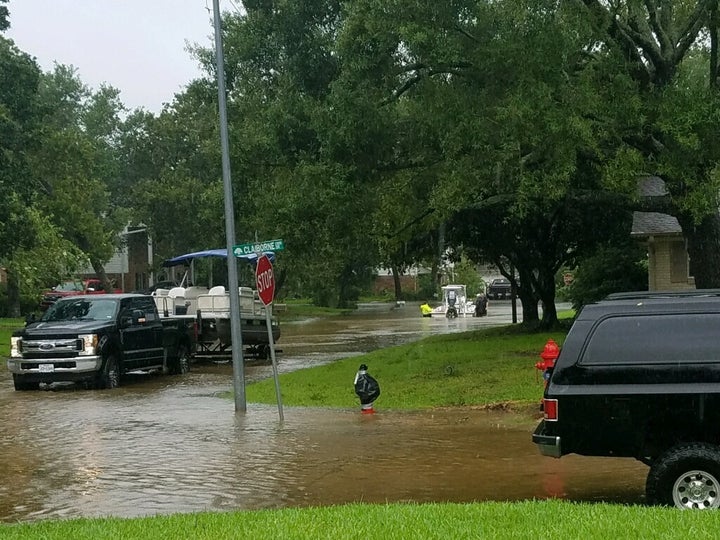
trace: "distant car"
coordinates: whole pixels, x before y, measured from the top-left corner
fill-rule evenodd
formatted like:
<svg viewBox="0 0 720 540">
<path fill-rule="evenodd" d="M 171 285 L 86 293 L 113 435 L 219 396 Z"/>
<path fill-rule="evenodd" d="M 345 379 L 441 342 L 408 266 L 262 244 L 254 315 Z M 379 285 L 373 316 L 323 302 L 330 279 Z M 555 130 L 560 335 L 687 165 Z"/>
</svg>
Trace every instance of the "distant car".
<svg viewBox="0 0 720 540">
<path fill-rule="evenodd" d="M 110 291 L 105 290 L 101 280 L 97 278 L 89 278 L 85 279 L 67 280 L 57 285 L 50 290 L 44 292 L 40 305 L 40 310 L 45 311 L 59 299 L 71 296 L 97 294 L 105 294 L 109 292 L 116 293 L 123 292 L 119 289 L 115 289 Z"/>
<path fill-rule="evenodd" d="M 509 280 L 504 278 L 496 278 L 498 279 L 493 279 L 487 289 L 487 294 L 488 298 L 495 299 L 502 299 L 511 297 L 511 284 Z"/>
</svg>

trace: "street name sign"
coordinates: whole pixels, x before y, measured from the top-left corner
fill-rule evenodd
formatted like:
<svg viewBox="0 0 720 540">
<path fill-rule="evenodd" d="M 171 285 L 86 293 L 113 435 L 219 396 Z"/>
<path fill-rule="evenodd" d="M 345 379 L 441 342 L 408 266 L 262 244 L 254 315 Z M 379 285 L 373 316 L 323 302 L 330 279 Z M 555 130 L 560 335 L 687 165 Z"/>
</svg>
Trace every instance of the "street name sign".
<svg viewBox="0 0 720 540">
<path fill-rule="evenodd" d="M 277 239 L 273 240 L 243 244 L 233 246 L 233 253 L 236 257 L 258 253 L 262 253 L 266 251 L 270 251 L 272 252 L 284 250 L 284 241 L 281 239 Z"/>
</svg>

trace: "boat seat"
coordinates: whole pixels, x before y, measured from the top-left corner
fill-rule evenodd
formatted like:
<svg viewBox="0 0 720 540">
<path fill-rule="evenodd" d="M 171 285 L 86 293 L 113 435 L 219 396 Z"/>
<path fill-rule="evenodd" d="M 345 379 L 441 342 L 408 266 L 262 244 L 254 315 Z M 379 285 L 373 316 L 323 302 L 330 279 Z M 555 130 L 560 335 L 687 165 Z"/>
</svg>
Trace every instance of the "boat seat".
<svg viewBox="0 0 720 540">
<path fill-rule="evenodd" d="M 168 294 L 168 298 L 172 300 L 172 313 L 178 315 L 182 315 L 186 314 L 186 307 L 184 295 L 185 295 L 185 287 L 174 287 L 169 290 Z"/>
<path fill-rule="evenodd" d="M 198 297 L 201 295 L 206 295 L 209 291 L 207 287 L 199 286 L 192 286 L 187 288 L 186 287 L 184 298 L 186 310 L 186 314 L 196 314 L 198 307 Z"/>
<path fill-rule="evenodd" d="M 213 286 L 211 289 L 210 287 L 208 294 L 213 295 L 224 295 L 225 293 L 225 287 L 221 285 L 217 286 Z"/>
<path fill-rule="evenodd" d="M 185 288 L 183 287 L 172 287 L 168 292 L 168 296 L 172 298 L 183 297 L 184 297 L 185 293 Z"/>
<path fill-rule="evenodd" d="M 158 288 L 152 292 L 152 296 L 167 296 L 169 292 L 169 289 L 162 288 Z"/>
</svg>

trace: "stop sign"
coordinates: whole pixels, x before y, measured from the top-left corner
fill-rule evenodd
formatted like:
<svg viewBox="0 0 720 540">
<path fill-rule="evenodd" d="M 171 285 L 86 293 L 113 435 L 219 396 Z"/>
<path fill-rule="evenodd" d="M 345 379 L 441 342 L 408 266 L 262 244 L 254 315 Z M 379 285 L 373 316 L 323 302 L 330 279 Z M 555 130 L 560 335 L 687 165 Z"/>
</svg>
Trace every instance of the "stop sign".
<svg viewBox="0 0 720 540">
<path fill-rule="evenodd" d="M 272 264 L 266 255 L 263 255 L 258 258 L 256 268 L 256 284 L 259 297 L 263 303 L 266 306 L 273 302 L 274 295 L 275 283 Z"/>
</svg>

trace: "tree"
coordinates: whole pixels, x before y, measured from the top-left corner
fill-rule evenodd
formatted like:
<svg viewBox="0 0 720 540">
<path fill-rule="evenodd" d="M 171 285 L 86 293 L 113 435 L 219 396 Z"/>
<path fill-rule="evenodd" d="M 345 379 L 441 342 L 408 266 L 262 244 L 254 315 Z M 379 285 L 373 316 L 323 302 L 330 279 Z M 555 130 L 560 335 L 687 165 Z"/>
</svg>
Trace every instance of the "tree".
<svg viewBox="0 0 720 540">
<path fill-rule="evenodd" d="M 105 88 L 93 94 L 77 77 L 74 68 L 58 65 L 54 71 L 42 76 L 39 96 L 43 127 L 38 136 L 39 145 L 32 162 L 34 173 L 49 185 L 48 193 L 39 203 L 61 235 L 84 253 L 98 276 L 109 290 L 111 287 L 103 266 L 112 256 L 119 241 L 118 234 L 128 223 L 124 210 L 111 204 L 110 189 L 117 171 L 113 154 L 113 134 L 121 106 L 117 98 L 117 91 Z"/>
<path fill-rule="evenodd" d="M 42 186 L 32 174 L 29 167 L 27 156 L 36 145 L 34 138 L 37 126 L 37 99 L 40 70 L 31 58 L 17 49 L 12 42 L 0 36 L 0 77 L 4 82 L 0 87 L 0 197 L 4 203 L 0 207 L 0 259 L 9 256 L 19 247 L 31 247 L 34 237 L 34 232 L 27 208 L 32 205 L 37 191 Z"/>
<path fill-rule="evenodd" d="M 0 5 L 0 32 L 6 30 L 10 27 L 9 16 L 9 12 L 7 7 L 3 5 Z M 9 0 L 0 0 L 0 4 L 6 4 Z"/>
<path fill-rule="evenodd" d="M 717 170 L 720 153 L 716 132 L 720 108 L 718 93 L 718 4 L 716 0 L 640 2 L 621 2 L 616 5 L 598 0 L 583 0 L 584 11 L 598 30 L 601 41 L 595 50 L 623 58 L 622 70 L 636 82 L 643 107 L 642 116 L 645 121 L 641 129 L 624 134 L 623 143 L 641 156 L 644 162 L 644 172 L 657 174 L 663 178 L 671 196 L 660 210 L 678 217 L 687 241 L 688 252 L 694 264 L 696 287 L 720 287 L 720 218 L 718 211 L 720 180 Z M 695 69 L 692 64 L 701 58 L 705 66 L 704 72 Z M 600 54 L 593 52 L 593 64 L 605 62 Z"/>
</svg>

